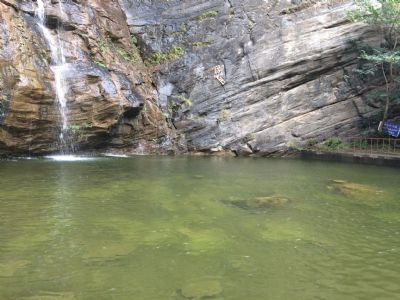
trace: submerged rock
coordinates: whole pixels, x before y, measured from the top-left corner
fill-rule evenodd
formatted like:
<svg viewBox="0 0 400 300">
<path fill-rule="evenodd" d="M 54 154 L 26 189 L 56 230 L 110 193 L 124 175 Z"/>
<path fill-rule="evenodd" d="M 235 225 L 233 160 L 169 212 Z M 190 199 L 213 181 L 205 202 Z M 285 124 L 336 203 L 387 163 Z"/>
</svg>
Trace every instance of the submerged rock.
<svg viewBox="0 0 400 300">
<path fill-rule="evenodd" d="M 274 196 L 269 196 L 257 197 L 249 199 L 239 200 L 224 200 L 223 202 L 226 204 L 231 205 L 247 210 L 263 210 L 275 207 L 279 207 L 289 202 L 289 199 L 283 196 L 277 195 L 272 195 Z"/>
<path fill-rule="evenodd" d="M 259 206 L 279 206 L 285 204 L 289 201 L 288 198 L 281 196 L 271 196 L 267 197 L 257 197 L 254 199 L 254 203 Z"/>
<path fill-rule="evenodd" d="M 220 281 L 210 280 L 206 280 L 202 281 L 194 282 L 188 284 L 181 289 L 176 292 L 180 295 L 186 299 L 200 300 L 205 299 L 214 299 L 222 294 L 222 287 Z"/>
<path fill-rule="evenodd" d="M 328 189 L 332 191 L 341 193 L 347 197 L 355 200 L 364 201 L 379 200 L 379 196 L 384 192 L 372 186 L 350 182 L 342 180 L 333 179 L 327 187 Z"/>
</svg>

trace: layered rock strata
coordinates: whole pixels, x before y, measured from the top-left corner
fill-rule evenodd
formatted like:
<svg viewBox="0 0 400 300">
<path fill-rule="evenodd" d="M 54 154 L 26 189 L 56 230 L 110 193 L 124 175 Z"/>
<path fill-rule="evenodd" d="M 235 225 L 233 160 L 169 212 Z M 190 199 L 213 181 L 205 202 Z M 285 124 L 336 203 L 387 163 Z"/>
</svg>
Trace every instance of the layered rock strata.
<svg viewBox="0 0 400 300">
<path fill-rule="evenodd" d="M 352 71 L 358 63 L 356 42 L 377 43 L 377 35 L 368 26 L 347 22 L 346 13 L 351 7 L 351 1 L 275 0 L 113 0 L 64 0 L 52 1 L 46 0 L 46 26 L 63 46 L 69 71 L 65 75 L 69 143 L 74 150 L 111 150 L 130 153 L 203 152 L 231 152 L 241 155 L 261 155 L 282 154 L 290 148 L 302 147 L 335 136 L 356 136 L 371 125 L 371 119 L 381 111 L 381 103 L 366 104 L 366 84 L 352 76 Z M 59 151 L 61 124 L 55 89 L 50 50 L 35 19 L 36 1 L 0 0 L 0 154 L 40 154 Z"/>
<path fill-rule="evenodd" d="M 45 1 L 46 9 L 46 26 L 54 37 L 60 44 L 69 69 L 64 75 L 67 105 L 67 130 L 69 150 L 115 149 L 128 152 L 157 152 L 174 151 L 174 132 L 156 103 L 157 94 L 152 82 L 151 74 L 144 64 L 128 28 L 124 14 L 117 1 L 63 1 L 60 6 L 57 1 Z M 60 151 L 59 137 L 62 126 L 55 91 L 55 79 L 51 67 L 54 63 L 51 57 L 50 48 L 39 27 L 35 15 L 38 4 L 34 1 L 22 1 L 0 0 L 0 154 L 40 154 Z"/>
<path fill-rule="evenodd" d="M 370 118 L 379 112 L 381 104 L 367 105 L 365 99 L 365 86 L 350 75 L 358 62 L 358 52 L 354 45 L 360 41 L 364 43 L 377 43 L 377 35 L 365 25 L 350 23 L 346 17 L 346 12 L 351 9 L 352 1 L 312 1 L 308 0 L 286 1 L 259 0 L 188 0 L 154 1 L 120 0 L 132 32 L 140 36 L 146 44 L 142 51 L 148 55 L 167 54 L 173 49 L 182 48 L 185 54 L 178 59 L 164 62 L 156 77 L 160 104 L 165 110 L 169 109 L 177 129 L 186 136 L 188 149 L 192 151 L 231 151 L 244 155 L 266 155 L 285 152 L 291 147 L 301 147 L 311 142 L 318 142 L 333 136 L 356 136 L 370 125 Z M 191 106 L 182 104 L 182 99 L 190 99 Z"/>
</svg>

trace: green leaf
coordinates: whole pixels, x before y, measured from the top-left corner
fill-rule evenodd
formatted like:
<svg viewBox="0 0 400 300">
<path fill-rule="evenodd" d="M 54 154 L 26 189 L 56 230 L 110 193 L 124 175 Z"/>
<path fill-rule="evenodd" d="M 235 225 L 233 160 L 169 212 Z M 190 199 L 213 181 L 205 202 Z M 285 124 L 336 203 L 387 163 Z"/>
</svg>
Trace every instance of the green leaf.
<svg viewBox="0 0 400 300">
<path fill-rule="evenodd" d="M 131 34 L 131 40 L 134 45 L 137 45 L 138 44 L 138 40 L 135 34 Z"/>
</svg>

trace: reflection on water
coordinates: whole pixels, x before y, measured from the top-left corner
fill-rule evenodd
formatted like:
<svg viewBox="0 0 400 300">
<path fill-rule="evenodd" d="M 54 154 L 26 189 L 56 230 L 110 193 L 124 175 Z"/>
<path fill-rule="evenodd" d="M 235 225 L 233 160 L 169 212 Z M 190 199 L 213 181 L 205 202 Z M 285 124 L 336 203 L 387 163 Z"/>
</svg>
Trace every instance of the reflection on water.
<svg viewBox="0 0 400 300">
<path fill-rule="evenodd" d="M 199 299 L 395 299 L 400 293 L 400 211 L 399 193 L 400 173 L 398 169 L 308 161 L 252 159 L 140 157 L 136 158 L 108 158 L 65 162 L 50 160 L 0 161 L 0 299 L 62 300 L 83 299 L 158 299 L 162 300 Z"/>
</svg>

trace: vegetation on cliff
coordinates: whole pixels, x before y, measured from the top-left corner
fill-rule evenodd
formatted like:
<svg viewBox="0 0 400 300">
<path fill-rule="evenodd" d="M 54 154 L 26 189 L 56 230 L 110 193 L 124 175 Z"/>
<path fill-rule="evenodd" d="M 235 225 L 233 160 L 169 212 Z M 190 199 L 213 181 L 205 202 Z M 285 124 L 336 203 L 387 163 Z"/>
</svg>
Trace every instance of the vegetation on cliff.
<svg viewBox="0 0 400 300">
<path fill-rule="evenodd" d="M 356 9 L 349 12 L 349 18 L 353 21 L 361 21 L 366 23 L 375 28 L 380 34 L 382 38 L 381 44 L 374 47 L 369 46 L 362 49 L 360 55 L 362 62 L 361 67 L 356 71 L 363 76 L 379 75 L 383 77 L 385 83 L 382 88 L 375 89 L 369 93 L 369 100 L 380 100 L 385 102 L 383 114 L 383 121 L 387 120 L 389 114 L 389 110 L 392 105 L 399 101 L 400 89 L 400 47 L 399 43 L 400 33 L 400 0 L 381 0 L 377 1 L 367 0 L 355 0 L 354 2 Z"/>
</svg>

